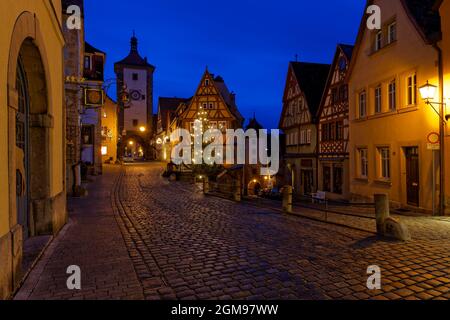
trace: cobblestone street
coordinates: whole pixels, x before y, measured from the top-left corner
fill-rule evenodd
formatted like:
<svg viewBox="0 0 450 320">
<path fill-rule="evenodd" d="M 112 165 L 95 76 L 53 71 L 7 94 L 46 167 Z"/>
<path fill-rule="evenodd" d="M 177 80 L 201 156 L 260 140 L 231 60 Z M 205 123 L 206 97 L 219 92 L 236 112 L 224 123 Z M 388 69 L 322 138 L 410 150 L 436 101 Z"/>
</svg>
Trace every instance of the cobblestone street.
<svg viewBox="0 0 450 320">
<path fill-rule="evenodd" d="M 17 294 L 15 299 L 450 299 L 450 278 L 450 219 L 407 218 L 414 240 L 406 243 L 378 239 L 371 233 L 311 220 L 293 215 L 284 215 L 272 210 L 204 195 L 191 184 L 167 181 L 161 177 L 162 164 L 150 163 L 123 166 L 106 166 L 103 175 L 95 178 L 95 182 L 89 185 L 89 195 L 85 198 L 70 200 L 70 222 L 50 245 Z M 66 270 L 69 265 L 79 265 L 82 273 L 82 290 L 69 291 L 66 286 Z M 380 265 L 382 274 L 382 289 L 371 291 L 366 288 L 367 268 L 371 265 Z"/>
</svg>

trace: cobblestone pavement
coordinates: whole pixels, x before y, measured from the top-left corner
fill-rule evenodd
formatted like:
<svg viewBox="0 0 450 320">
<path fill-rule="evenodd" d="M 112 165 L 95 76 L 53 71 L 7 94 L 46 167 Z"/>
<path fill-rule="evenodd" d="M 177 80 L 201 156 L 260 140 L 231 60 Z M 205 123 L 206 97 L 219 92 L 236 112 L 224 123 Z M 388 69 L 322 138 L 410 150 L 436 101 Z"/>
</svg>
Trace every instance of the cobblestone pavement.
<svg viewBox="0 0 450 320">
<path fill-rule="evenodd" d="M 161 177 L 161 164 L 126 165 L 121 171 L 118 167 L 107 167 L 104 176 L 98 178 L 89 197 L 77 201 L 71 216 L 72 222 L 54 242 L 30 276 L 18 296 L 22 298 L 41 299 L 87 298 L 114 299 L 124 298 L 167 299 L 449 299 L 450 239 L 447 235 L 450 223 L 446 221 L 415 220 L 414 239 L 407 243 L 403 243 L 378 239 L 371 233 L 314 221 L 299 217 L 282 215 L 271 209 L 259 208 L 247 203 L 240 204 L 214 197 L 206 197 L 193 186 L 185 183 L 169 182 Z M 71 264 L 80 265 L 82 272 L 82 290 L 74 292 L 65 289 L 65 268 Z M 369 265 L 379 265 L 382 272 L 382 289 L 370 291 L 366 287 L 367 276 L 366 271 Z"/>
</svg>

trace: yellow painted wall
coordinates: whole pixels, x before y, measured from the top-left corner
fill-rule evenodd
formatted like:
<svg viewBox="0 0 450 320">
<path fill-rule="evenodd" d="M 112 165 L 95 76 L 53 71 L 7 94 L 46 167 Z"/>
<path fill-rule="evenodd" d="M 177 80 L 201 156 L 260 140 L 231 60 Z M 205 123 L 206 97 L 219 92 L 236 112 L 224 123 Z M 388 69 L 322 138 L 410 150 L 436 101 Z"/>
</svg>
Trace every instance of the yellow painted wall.
<svg viewBox="0 0 450 320">
<path fill-rule="evenodd" d="M 8 146 L 7 141 L 8 127 L 7 116 L 8 112 L 7 91 L 7 70 L 12 33 L 16 20 L 22 12 L 27 11 L 35 14 L 39 22 L 40 41 L 44 44 L 40 49 L 43 62 L 47 77 L 47 86 L 49 97 L 49 112 L 54 120 L 54 125 L 50 135 L 50 172 L 51 178 L 50 185 L 52 197 L 64 191 L 64 181 L 63 112 L 63 59 L 62 52 L 64 41 L 59 25 L 61 8 L 60 1 L 53 0 L 56 9 L 52 8 L 50 0 L 1 0 L 0 5 L 0 19 L 2 27 L 0 29 L 0 74 L 0 116 L 0 237 L 7 233 L 9 229 L 8 186 Z"/>
<path fill-rule="evenodd" d="M 395 16 L 397 23 L 397 41 L 373 54 L 369 54 L 372 42 L 372 35 L 370 31 L 366 30 L 354 63 L 349 83 L 350 109 L 350 173 L 351 193 L 368 198 L 377 193 L 388 193 L 391 201 L 406 204 L 406 167 L 403 147 L 412 146 L 418 146 L 420 155 L 420 206 L 430 210 L 432 206 L 431 196 L 432 184 L 432 152 L 427 149 L 427 134 L 433 131 L 438 132 L 439 118 L 421 99 L 417 92 L 417 104 L 413 106 L 406 106 L 406 75 L 417 72 L 417 87 L 424 85 L 428 79 L 431 83 L 438 83 L 437 52 L 432 46 L 426 44 L 404 11 L 400 1 L 384 0 L 379 0 L 374 2 L 381 7 L 383 23 L 389 22 Z M 374 107 L 373 86 L 383 83 L 383 105 L 387 106 L 387 83 L 395 78 L 397 82 L 397 111 L 389 113 L 386 109 L 382 115 L 374 115 Z M 376 146 L 389 146 L 391 150 L 391 184 L 377 182 Z M 357 173 L 357 148 L 368 146 L 369 158 L 369 172 L 368 181 L 358 180 Z M 359 120 L 357 116 L 358 112 L 358 94 L 364 88 L 368 94 L 368 102 L 369 115 L 367 119 Z"/>
<path fill-rule="evenodd" d="M 118 123 L 117 104 L 108 97 L 107 97 L 104 105 L 102 108 L 102 128 L 106 127 L 111 131 L 112 137 L 106 137 L 106 139 L 102 139 L 102 146 L 107 146 L 107 154 L 102 156 L 102 161 L 104 162 L 108 160 L 112 157 L 113 159 L 113 164 L 117 158 L 117 141 L 118 129 L 117 127 Z"/>
<path fill-rule="evenodd" d="M 444 81 L 444 101 L 447 105 L 446 110 L 446 114 L 450 114 L 450 0 L 444 0 L 440 8 L 441 21 L 442 39 L 440 46 L 443 51 Z M 449 136 L 450 132 L 447 124 L 447 137 L 445 142 L 446 144 L 446 188 L 447 206 L 450 204 L 448 199 L 450 198 L 450 161 L 447 159 L 450 159 L 450 140 Z"/>
</svg>

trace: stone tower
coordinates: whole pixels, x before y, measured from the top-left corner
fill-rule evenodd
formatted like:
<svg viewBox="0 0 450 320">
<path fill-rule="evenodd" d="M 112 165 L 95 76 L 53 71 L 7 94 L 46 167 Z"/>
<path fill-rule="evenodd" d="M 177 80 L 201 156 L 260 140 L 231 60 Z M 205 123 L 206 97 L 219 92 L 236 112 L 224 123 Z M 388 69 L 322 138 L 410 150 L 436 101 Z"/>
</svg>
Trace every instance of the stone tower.
<svg viewBox="0 0 450 320">
<path fill-rule="evenodd" d="M 118 156 L 122 158 L 126 147 L 130 148 L 133 147 L 133 152 L 139 152 L 140 147 L 145 158 L 149 159 L 150 149 L 150 141 L 153 131 L 153 74 L 155 70 L 154 66 L 148 63 L 147 58 L 142 58 L 138 51 L 138 40 L 133 32 L 130 44 L 131 44 L 130 51 L 127 57 L 120 61 L 114 64 L 117 81 L 118 104 L 121 106 L 119 114 L 119 134 L 122 134 L 119 145 Z M 124 102 L 120 94 L 125 91 L 127 93 L 128 101 Z"/>
</svg>

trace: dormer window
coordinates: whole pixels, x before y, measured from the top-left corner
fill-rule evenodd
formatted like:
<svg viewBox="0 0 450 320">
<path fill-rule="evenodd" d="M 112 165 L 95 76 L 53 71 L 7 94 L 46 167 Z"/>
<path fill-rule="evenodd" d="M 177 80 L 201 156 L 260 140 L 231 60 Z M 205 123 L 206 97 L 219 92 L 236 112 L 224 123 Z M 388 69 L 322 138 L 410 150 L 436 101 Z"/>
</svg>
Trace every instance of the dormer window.
<svg viewBox="0 0 450 320">
<path fill-rule="evenodd" d="M 394 23 L 389 24 L 388 29 L 388 42 L 389 44 L 395 42 L 397 39 L 397 27 L 396 22 L 392 22 Z"/>
</svg>

